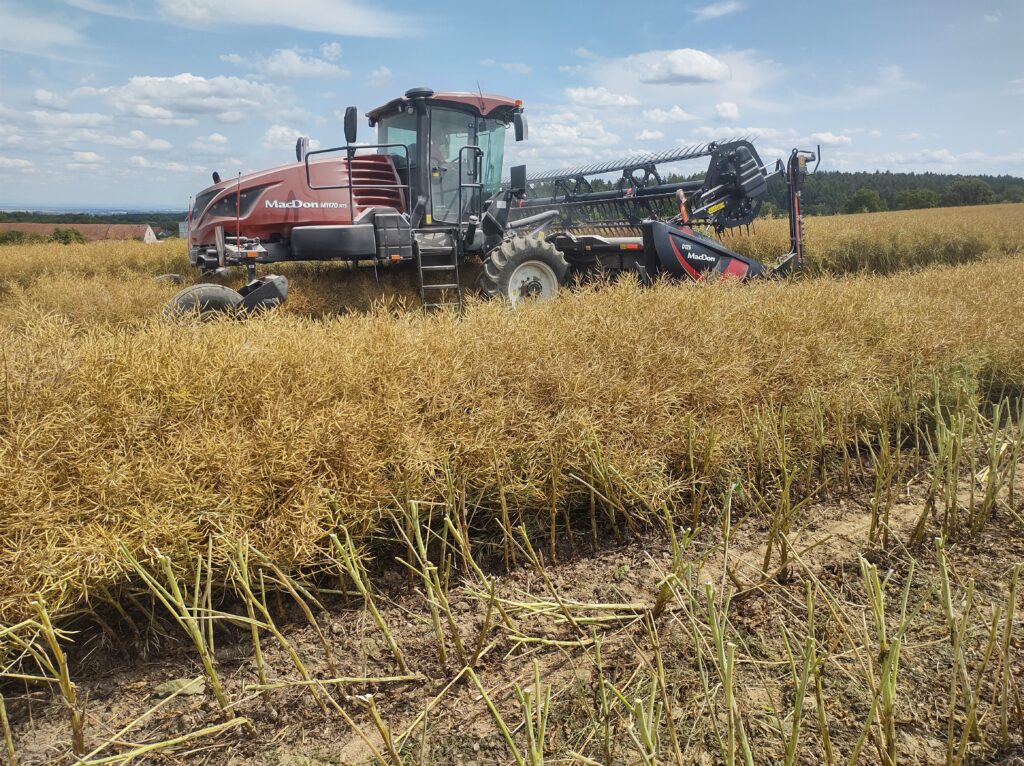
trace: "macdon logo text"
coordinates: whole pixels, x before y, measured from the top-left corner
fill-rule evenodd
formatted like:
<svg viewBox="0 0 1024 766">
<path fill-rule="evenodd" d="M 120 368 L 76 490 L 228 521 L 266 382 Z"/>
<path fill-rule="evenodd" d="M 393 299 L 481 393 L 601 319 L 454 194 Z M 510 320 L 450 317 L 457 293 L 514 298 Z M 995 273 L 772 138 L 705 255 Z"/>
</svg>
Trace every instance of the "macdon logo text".
<svg viewBox="0 0 1024 766">
<path fill-rule="evenodd" d="M 713 262 L 717 261 L 717 258 L 713 256 L 697 252 L 687 253 L 687 260 L 696 260 L 704 262 Z"/>
<path fill-rule="evenodd" d="M 265 200 L 265 208 L 272 209 L 338 209 L 347 208 L 347 203 L 326 201 L 322 202 L 318 201 L 307 201 L 295 199 L 287 201 L 271 200 Z"/>
</svg>

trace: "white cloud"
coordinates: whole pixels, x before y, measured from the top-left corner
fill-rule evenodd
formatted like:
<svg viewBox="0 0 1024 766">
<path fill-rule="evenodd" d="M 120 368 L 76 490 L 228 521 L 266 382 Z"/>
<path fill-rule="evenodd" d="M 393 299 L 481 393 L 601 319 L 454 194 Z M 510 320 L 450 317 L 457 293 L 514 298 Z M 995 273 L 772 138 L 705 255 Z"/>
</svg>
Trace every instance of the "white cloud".
<svg viewBox="0 0 1024 766">
<path fill-rule="evenodd" d="M 619 143 L 619 136 L 608 131 L 599 119 L 580 119 L 579 114 L 564 112 L 542 116 L 536 122 L 535 129 L 532 129 L 530 143 L 536 146 L 547 147 L 556 147 L 562 144 L 571 151 L 575 147 L 593 147 L 613 145 Z"/>
<path fill-rule="evenodd" d="M 198 121 L 194 118 L 176 118 L 171 110 L 164 107 L 160 107 L 147 104 L 140 104 L 135 106 L 134 111 L 134 116 L 158 121 L 165 124 L 184 125 L 195 125 Z"/>
<path fill-rule="evenodd" d="M 947 148 L 927 149 L 909 152 L 892 152 L 865 158 L 866 164 L 884 167 L 894 165 L 904 165 L 948 171 L 965 172 L 980 169 L 990 170 L 1003 168 L 1007 165 L 1024 162 L 1024 151 L 1018 151 L 1005 154 L 989 154 L 985 152 L 975 151 L 957 153 Z"/>
<path fill-rule="evenodd" d="M 582 163 L 611 159 L 621 153 L 619 136 L 606 128 L 602 121 L 577 108 L 558 112 L 540 112 L 531 119 L 531 140 L 525 144 L 512 144 L 508 149 L 510 166 L 525 161 L 533 171 L 578 165 Z"/>
<path fill-rule="evenodd" d="M 576 56 L 581 58 L 593 60 L 599 58 L 597 54 L 583 47 L 577 47 L 571 52 Z"/>
<path fill-rule="evenodd" d="M 642 141 L 661 140 L 665 138 L 665 134 L 662 131 L 645 129 L 636 134 L 636 139 Z"/>
<path fill-rule="evenodd" d="M 325 60 L 330 61 L 334 61 L 340 58 L 342 53 L 342 46 L 337 42 L 331 42 L 329 43 L 325 43 L 320 46 L 320 57 Z"/>
<path fill-rule="evenodd" d="M 5 3 L 0 6 L 0 49 L 17 53 L 40 55 L 63 55 L 68 48 L 80 46 L 83 42 L 81 35 L 71 26 L 55 18 L 46 18 L 28 15 L 11 7 L 12 3 Z"/>
<path fill-rule="evenodd" d="M 669 51 L 652 51 L 626 57 L 623 61 L 626 66 L 635 71 L 640 82 L 647 84 L 667 84 L 678 85 L 712 83 L 726 81 L 730 75 L 730 69 L 725 63 L 704 51 L 688 48 Z"/>
<path fill-rule="evenodd" d="M 126 3 L 122 4 L 105 2 L 104 0 L 64 0 L 67 4 L 72 6 L 92 13 L 134 20 L 141 20 L 146 17 L 140 12 L 135 12 L 134 3 Z"/>
<path fill-rule="evenodd" d="M 697 119 L 695 116 L 687 112 L 677 105 L 674 105 L 668 109 L 657 108 L 649 110 L 645 110 L 642 114 L 644 120 L 650 122 L 660 124 L 690 121 Z"/>
<path fill-rule="evenodd" d="M 772 141 L 794 141 L 796 137 L 794 130 L 784 131 L 775 128 L 763 127 L 707 126 L 700 126 L 693 131 L 694 136 L 706 140 L 730 140 L 746 137 L 752 139 L 766 139 Z M 689 142 L 681 139 L 681 144 Z"/>
<path fill-rule="evenodd" d="M 129 164 L 136 168 L 158 170 L 177 173 L 203 173 L 207 169 L 200 165 L 189 165 L 174 161 L 155 161 L 141 155 L 134 155 L 128 158 Z"/>
<path fill-rule="evenodd" d="M 851 144 L 852 140 L 849 136 L 843 135 L 838 135 L 831 132 L 818 132 L 811 134 L 810 138 L 817 143 L 828 146 L 839 146 Z"/>
<path fill-rule="evenodd" d="M 211 116 L 223 122 L 238 122 L 248 114 L 265 116 L 269 107 L 280 111 L 282 101 L 289 100 L 290 93 L 276 86 L 236 77 L 218 76 L 210 78 L 183 73 L 171 77 L 134 76 L 124 85 L 101 88 L 85 87 L 77 89 L 76 95 L 100 96 L 122 113 L 167 123 L 190 125 L 196 123 L 198 118 Z"/>
<path fill-rule="evenodd" d="M 726 101 L 715 104 L 715 107 L 717 114 L 720 118 L 727 120 L 735 120 L 739 118 L 739 110 L 736 102 Z"/>
<path fill-rule="evenodd" d="M 13 126 L 0 123 L 0 144 L 4 144 L 8 146 L 18 146 L 22 144 L 24 140 L 24 136 Z"/>
<path fill-rule="evenodd" d="M 370 84 L 375 87 L 382 88 L 386 88 L 392 86 L 392 72 L 387 66 L 382 66 L 373 70 L 370 74 Z"/>
<path fill-rule="evenodd" d="M 61 108 L 65 105 L 62 98 L 55 93 L 44 89 L 40 88 L 33 91 L 33 102 L 37 105 L 48 109 Z"/>
<path fill-rule="evenodd" d="M 773 85 L 785 77 L 785 68 L 755 51 L 737 51 L 715 52 L 713 56 L 697 51 L 696 56 L 672 57 L 665 51 L 648 51 L 623 58 L 601 60 L 587 66 L 586 74 L 590 85 L 605 88 L 613 93 L 627 94 L 639 100 L 655 119 L 665 122 L 707 118 L 717 114 L 716 105 L 722 103 L 743 104 L 743 113 L 777 113 L 785 110 L 785 104 L 770 101 L 778 91 Z M 670 76 L 700 78 L 720 77 L 725 73 L 725 79 L 719 82 L 643 82 Z M 700 64 L 701 60 L 709 65 L 706 71 L 692 66 L 689 72 L 682 69 L 683 64 Z M 738 119 L 716 117 L 714 119 L 736 123 Z"/>
<path fill-rule="evenodd" d="M 574 75 L 578 75 L 583 71 L 585 67 L 581 65 L 562 65 L 558 67 L 558 71 L 565 74 Z"/>
<path fill-rule="evenodd" d="M 27 113 L 30 120 L 40 127 L 67 128 L 86 127 L 95 127 L 111 123 L 111 118 L 107 115 L 96 113 L 51 112 L 47 111 L 34 110 Z"/>
<path fill-rule="evenodd" d="M 280 49 L 274 51 L 269 57 L 261 62 L 260 70 L 269 76 L 283 78 L 316 77 L 349 77 L 350 71 L 327 60 L 303 56 L 299 51 L 292 49 Z"/>
<path fill-rule="evenodd" d="M 982 17 L 985 22 L 992 24 L 997 24 L 1001 22 L 1002 18 L 1001 11 L 997 10 L 993 13 L 985 14 Z"/>
<path fill-rule="evenodd" d="M 4 156 L 0 156 L 0 169 L 23 171 L 33 170 L 34 166 L 32 162 L 27 160 L 16 158 L 9 158 Z"/>
<path fill-rule="evenodd" d="M 72 153 L 75 163 L 92 164 L 96 164 L 104 162 L 104 158 L 100 155 L 91 151 L 76 151 Z"/>
<path fill-rule="evenodd" d="M 22 140 L 22 132 L 31 134 L 39 147 L 64 145 L 77 148 L 89 144 L 134 149 L 147 149 L 157 151 L 166 151 L 172 149 L 172 144 L 163 138 L 153 137 L 138 129 L 129 131 L 127 135 L 120 135 L 111 131 L 107 126 L 111 121 L 110 116 L 93 113 L 52 112 L 39 110 L 24 112 L 5 108 L 0 104 L 0 140 L 8 144 L 19 144 Z"/>
<path fill-rule="evenodd" d="M 373 4 L 361 0 L 262 0 L 155 0 L 158 13 L 164 20 L 187 26 L 220 28 L 239 26 L 266 26 L 297 29 L 325 34 L 380 38 L 406 37 L 416 33 L 419 25 L 416 19 L 407 15 L 378 9 Z"/>
<path fill-rule="evenodd" d="M 592 87 L 568 88 L 565 92 L 571 103 L 593 107 L 612 107 L 635 106 L 639 104 L 638 100 L 632 96 L 614 93 L 603 87 Z"/>
<path fill-rule="evenodd" d="M 146 149 L 156 151 L 167 151 L 173 148 L 171 143 L 165 139 L 152 137 L 141 130 L 131 130 L 126 136 L 118 136 L 105 131 L 90 129 L 81 129 L 67 136 L 69 142 L 79 143 L 95 143 L 108 146 L 133 149 Z"/>
<path fill-rule="evenodd" d="M 268 56 L 245 57 L 238 54 L 225 54 L 220 57 L 223 61 L 242 66 L 272 78 L 285 79 L 312 78 L 344 78 L 350 76 L 351 72 L 327 59 L 304 55 L 307 51 L 299 49 L 277 49 Z M 338 55 L 340 55 L 340 46 L 338 46 Z"/>
<path fill-rule="evenodd" d="M 211 154 L 220 152 L 227 148 L 229 141 L 227 137 L 219 133 L 215 132 L 205 136 L 197 137 L 191 144 L 191 148 L 197 151 Z"/>
<path fill-rule="evenodd" d="M 293 150 L 295 146 L 297 139 L 305 135 L 305 134 L 298 130 L 284 125 L 273 125 L 266 132 L 263 139 L 263 144 L 264 148 L 276 150 L 282 149 Z M 314 139 L 310 139 L 309 145 L 311 149 L 316 149 L 320 148 L 320 142 Z"/>
<path fill-rule="evenodd" d="M 843 132 L 850 134 L 859 134 L 866 133 L 867 129 L 860 127 L 847 127 L 843 128 Z"/>
<path fill-rule="evenodd" d="M 744 9 L 744 4 L 733 0 L 710 4 L 696 9 L 695 15 L 696 21 L 702 21 L 719 18 L 728 15 L 736 13 Z"/>
<path fill-rule="evenodd" d="M 159 138 L 152 138 L 148 136 L 141 130 L 131 130 L 127 139 L 126 146 L 137 146 L 151 150 L 164 151 L 172 149 L 172 145 L 169 141 Z"/>
</svg>

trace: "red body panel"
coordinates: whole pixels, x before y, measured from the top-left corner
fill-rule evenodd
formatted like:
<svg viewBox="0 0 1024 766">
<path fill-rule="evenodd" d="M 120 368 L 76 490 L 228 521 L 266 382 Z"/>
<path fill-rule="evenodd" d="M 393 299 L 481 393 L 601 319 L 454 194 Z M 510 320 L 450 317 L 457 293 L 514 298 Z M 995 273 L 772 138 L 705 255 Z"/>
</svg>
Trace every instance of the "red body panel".
<svg viewBox="0 0 1024 766">
<path fill-rule="evenodd" d="M 236 198 L 250 189 L 263 188 L 255 202 L 237 219 L 237 227 L 243 237 L 258 237 L 262 242 L 288 238 L 293 227 L 305 225 L 348 224 L 368 207 L 385 206 L 405 212 L 405 195 L 392 160 L 387 154 L 359 155 L 352 162 L 352 189 L 345 188 L 314 191 L 307 182 L 305 163 L 296 163 L 223 181 L 204 190 L 196 197 L 204 202 L 191 221 L 190 246 L 214 244 L 216 227 L 223 226 L 226 234 L 231 237 L 236 232 Z M 313 186 L 347 186 L 349 182 L 346 157 L 342 156 L 309 161 L 310 179 Z M 212 193 L 208 201 L 202 198 Z"/>
</svg>

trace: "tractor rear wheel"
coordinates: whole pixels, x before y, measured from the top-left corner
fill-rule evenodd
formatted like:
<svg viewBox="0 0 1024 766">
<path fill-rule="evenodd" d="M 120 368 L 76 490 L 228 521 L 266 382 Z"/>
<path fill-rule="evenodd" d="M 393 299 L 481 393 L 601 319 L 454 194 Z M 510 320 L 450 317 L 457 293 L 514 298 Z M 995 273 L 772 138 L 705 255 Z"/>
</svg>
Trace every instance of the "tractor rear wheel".
<svg viewBox="0 0 1024 766">
<path fill-rule="evenodd" d="M 504 297 L 514 306 L 528 299 L 548 299 L 555 296 L 564 282 L 568 269 L 568 264 L 561 252 L 540 236 L 518 236 L 507 240 L 490 252 L 484 262 L 484 267 L 478 280 L 478 287 L 481 294 L 487 298 Z"/>
<path fill-rule="evenodd" d="M 195 315 L 204 320 L 218 315 L 237 311 L 244 298 L 236 291 L 223 285 L 213 284 L 197 284 L 181 290 L 164 307 L 162 314 L 163 320 L 172 320 Z"/>
</svg>

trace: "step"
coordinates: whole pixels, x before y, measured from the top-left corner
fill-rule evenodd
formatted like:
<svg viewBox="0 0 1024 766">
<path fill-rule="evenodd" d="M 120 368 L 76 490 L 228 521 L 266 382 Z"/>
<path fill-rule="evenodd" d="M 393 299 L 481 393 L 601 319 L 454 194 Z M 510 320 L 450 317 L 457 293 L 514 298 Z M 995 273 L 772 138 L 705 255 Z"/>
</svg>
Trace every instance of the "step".
<svg viewBox="0 0 1024 766">
<path fill-rule="evenodd" d="M 456 284 L 432 284 L 424 283 L 422 286 L 423 289 L 458 289 L 460 285 Z"/>
<path fill-rule="evenodd" d="M 452 271 L 457 269 L 457 266 L 453 265 L 424 265 L 419 268 L 423 271 L 438 271 L 447 270 Z"/>
</svg>

